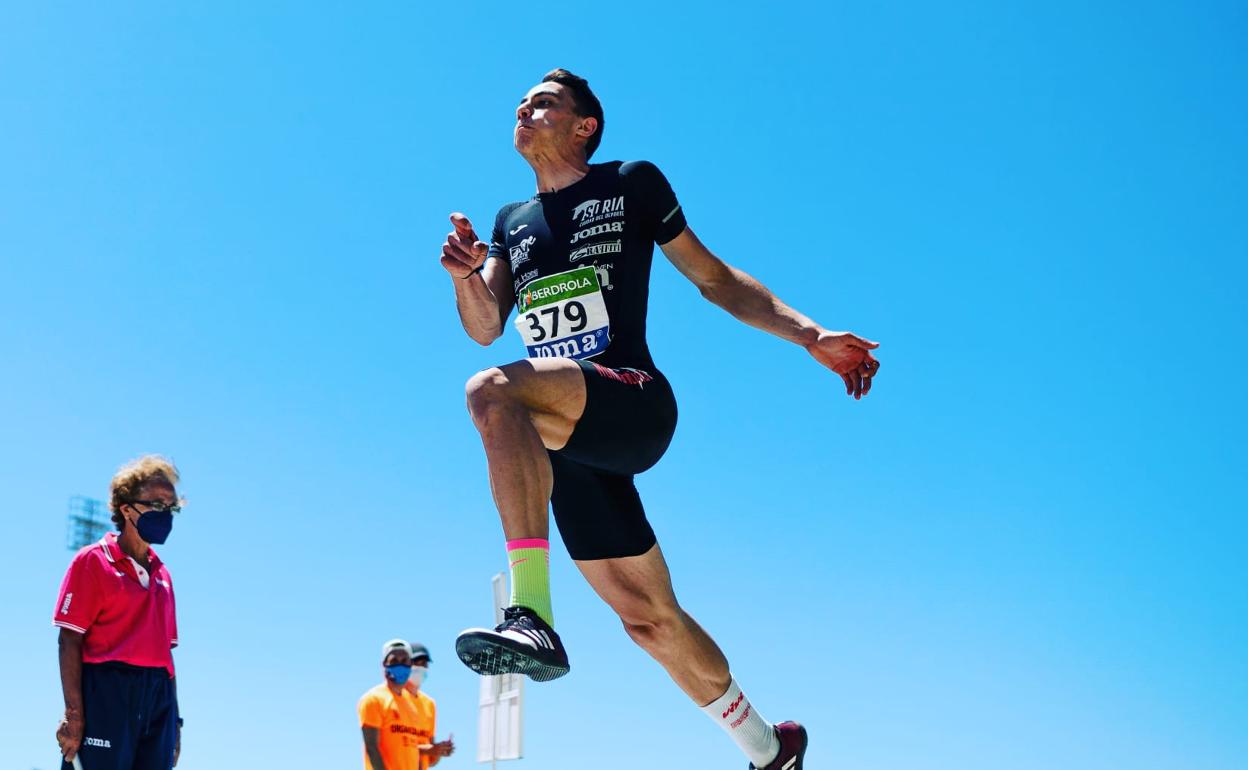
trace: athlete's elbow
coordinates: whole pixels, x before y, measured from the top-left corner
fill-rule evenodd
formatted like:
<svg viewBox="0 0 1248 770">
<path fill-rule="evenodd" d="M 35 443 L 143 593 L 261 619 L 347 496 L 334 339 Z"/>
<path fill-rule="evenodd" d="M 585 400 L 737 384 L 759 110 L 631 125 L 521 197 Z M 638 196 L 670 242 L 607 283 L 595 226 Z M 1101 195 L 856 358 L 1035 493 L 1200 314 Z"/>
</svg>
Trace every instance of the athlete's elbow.
<svg viewBox="0 0 1248 770">
<path fill-rule="evenodd" d="M 720 307 L 728 309 L 737 294 L 735 290 L 739 285 L 737 276 L 732 268 L 720 261 L 712 269 L 703 271 L 700 275 L 695 278 L 695 284 L 704 298 Z"/>
<path fill-rule="evenodd" d="M 702 297 L 714 304 L 722 306 L 724 301 L 724 285 L 720 282 L 709 280 L 696 282 L 696 285 Z"/>
<path fill-rule="evenodd" d="M 701 295 L 708 301 L 735 316 L 738 312 L 738 295 L 732 291 L 732 285 L 720 282 L 709 282 L 698 285 Z"/>
<path fill-rule="evenodd" d="M 466 332 L 471 339 L 483 347 L 487 347 L 501 336 L 501 330 L 493 329 L 488 329 L 466 328 Z"/>
</svg>

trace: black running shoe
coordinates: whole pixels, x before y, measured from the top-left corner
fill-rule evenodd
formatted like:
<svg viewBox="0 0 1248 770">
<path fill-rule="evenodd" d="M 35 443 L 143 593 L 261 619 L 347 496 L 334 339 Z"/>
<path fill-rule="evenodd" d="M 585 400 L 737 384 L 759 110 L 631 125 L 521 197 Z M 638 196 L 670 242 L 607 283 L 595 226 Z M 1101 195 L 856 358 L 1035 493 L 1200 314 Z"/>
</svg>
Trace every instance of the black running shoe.
<svg viewBox="0 0 1248 770">
<path fill-rule="evenodd" d="M 764 768 L 756 769 L 754 765 L 750 763 L 750 770 L 802 770 L 804 756 L 808 743 L 806 729 L 797 722 L 787 721 L 775 725 L 774 729 L 780 744 L 780 751 L 776 758 Z"/>
<path fill-rule="evenodd" d="M 535 681 L 549 681 L 567 674 L 570 669 L 566 652 L 556 632 L 528 607 L 513 606 L 504 609 L 505 621 L 493 630 L 478 628 L 464 630 L 456 639 L 456 654 L 469 668 L 482 675 L 525 674 Z"/>
</svg>

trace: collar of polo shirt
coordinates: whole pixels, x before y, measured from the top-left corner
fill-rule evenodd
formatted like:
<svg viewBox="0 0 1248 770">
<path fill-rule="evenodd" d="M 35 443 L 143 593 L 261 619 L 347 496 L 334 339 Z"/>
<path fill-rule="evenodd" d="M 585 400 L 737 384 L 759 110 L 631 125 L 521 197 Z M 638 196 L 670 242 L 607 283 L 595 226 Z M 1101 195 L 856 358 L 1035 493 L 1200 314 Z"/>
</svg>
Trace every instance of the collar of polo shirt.
<svg viewBox="0 0 1248 770">
<path fill-rule="evenodd" d="M 118 542 L 117 532 L 109 532 L 99 542 L 100 546 L 110 563 L 128 566 L 129 561 L 127 556 L 122 550 Z M 154 574 L 162 563 L 155 550 L 149 547 L 148 558 L 150 566 L 149 573 Z"/>
</svg>

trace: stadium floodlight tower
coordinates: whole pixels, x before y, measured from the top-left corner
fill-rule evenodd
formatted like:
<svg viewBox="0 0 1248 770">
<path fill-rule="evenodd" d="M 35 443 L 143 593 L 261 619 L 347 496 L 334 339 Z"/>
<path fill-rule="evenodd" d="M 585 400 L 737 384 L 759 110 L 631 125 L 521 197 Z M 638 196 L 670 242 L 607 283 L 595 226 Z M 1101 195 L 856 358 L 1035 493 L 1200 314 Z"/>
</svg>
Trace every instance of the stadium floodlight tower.
<svg viewBox="0 0 1248 770">
<path fill-rule="evenodd" d="M 67 546 L 69 550 L 74 551 L 98 541 L 109 529 L 109 521 L 104 503 L 98 500 L 81 496 L 72 496 L 69 501 L 67 536 Z"/>
<path fill-rule="evenodd" d="M 489 762 L 494 769 L 498 761 L 522 759 L 522 713 L 524 676 L 519 674 L 505 674 L 480 677 L 477 763 Z M 504 621 L 503 609 L 508 602 L 506 579 L 500 572 L 492 578 L 493 605 L 496 625 Z"/>
</svg>

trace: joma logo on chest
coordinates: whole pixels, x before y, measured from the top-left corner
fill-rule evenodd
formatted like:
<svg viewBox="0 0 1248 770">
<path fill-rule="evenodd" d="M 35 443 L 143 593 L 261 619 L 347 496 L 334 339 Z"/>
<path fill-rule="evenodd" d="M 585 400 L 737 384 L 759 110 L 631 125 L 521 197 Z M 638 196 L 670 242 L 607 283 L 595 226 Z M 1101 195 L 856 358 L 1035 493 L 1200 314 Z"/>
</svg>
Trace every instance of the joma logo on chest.
<svg viewBox="0 0 1248 770">
<path fill-rule="evenodd" d="M 583 239 L 606 233 L 619 233 L 623 232 L 624 226 L 624 222 L 612 222 L 592 226 L 579 231 L 574 235 L 569 243 L 574 244 Z"/>
</svg>

